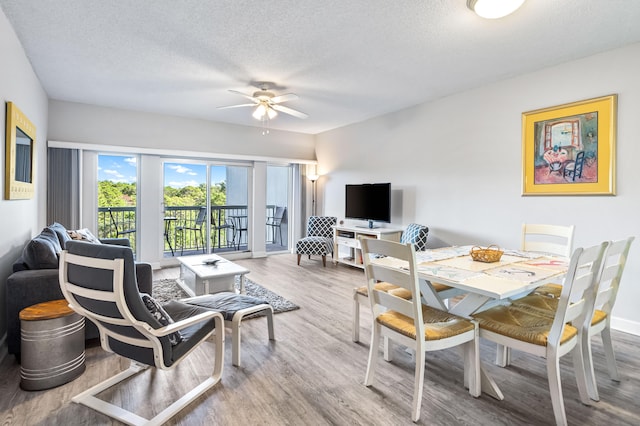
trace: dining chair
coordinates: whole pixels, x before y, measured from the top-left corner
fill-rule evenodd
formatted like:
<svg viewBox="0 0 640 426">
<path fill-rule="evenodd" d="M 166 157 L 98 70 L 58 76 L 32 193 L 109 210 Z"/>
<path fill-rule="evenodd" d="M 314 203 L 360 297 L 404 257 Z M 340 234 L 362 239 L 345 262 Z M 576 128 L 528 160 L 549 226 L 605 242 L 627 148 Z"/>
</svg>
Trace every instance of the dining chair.
<svg viewBox="0 0 640 426">
<path fill-rule="evenodd" d="M 590 401 L 585 348 L 581 342 L 585 331 L 582 325 L 587 318 L 591 318 L 594 312 L 595 290 L 602 272 L 602 260 L 609 243 L 605 242 L 587 249 L 577 248 L 571 257 L 564 285 L 554 316 L 541 315 L 513 304 L 497 306 L 472 315 L 480 324 L 480 337 L 510 348 L 546 358 L 546 366 L 552 405 L 556 424 L 563 425 L 567 423 L 562 392 L 559 361 L 562 356 L 573 350 L 574 373 L 576 377 L 581 402 L 589 406 Z M 507 359 L 505 364 L 509 365 L 511 360 Z"/>
<path fill-rule="evenodd" d="M 538 252 L 552 254 L 569 258 L 572 252 L 573 238 L 575 227 L 572 225 L 568 226 L 541 224 L 522 224 L 521 250 L 526 251 Z"/>
<path fill-rule="evenodd" d="M 521 229 L 521 242 L 520 249 L 523 251 L 536 252 L 569 258 L 571 256 L 573 244 L 573 238 L 575 226 L 571 225 L 567 226 L 560 225 L 538 224 L 528 224 L 524 223 Z M 556 292 L 558 297 L 562 289 L 561 281 L 556 282 L 548 282 L 537 287 L 533 292 L 543 294 L 550 292 Z M 509 349 L 498 344 L 496 354 L 496 364 L 504 367 L 508 361 L 510 355 Z"/>
<path fill-rule="evenodd" d="M 245 235 L 245 240 L 248 234 L 248 217 L 245 213 L 245 215 L 237 215 L 229 216 L 230 219 L 233 220 L 233 239 L 236 250 L 240 250 L 243 240 L 243 232 Z"/>
<path fill-rule="evenodd" d="M 616 300 L 621 279 L 634 237 L 612 242 L 609 246 L 603 261 L 603 271 L 597 287 L 597 293 L 595 297 L 595 309 L 590 321 L 586 321 L 584 325 L 587 329 L 582 336 L 583 349 L 586 359 L 589 390 L 589 397 L 597 402 L 599 398 L 592 357 L 591 337 L 597 334 L 601 335 L 607 368 L 611 379 L 615 381 L 620 381 L 617 368 L 610 327 L 611 313 Z M 512 302 L 521 308 L 531 310 L 536 313 L 553 317 L 557 308 L 560 295 L 555 293 L 533 294 Z"/>
<path fill-rule="evenodd" d="M 573 241 L 573 237 L 575 229 L 573 225 L 568 226 L 539 224 L 522 224 L 521 250 L 556 255 L 568 258 L 572 254 Z M 543 294 L 551 292 L 559 296 L 562 288 L 562 284 L 558 282 L 551 282 L 540 285 L 533 291 L 539 294 Z"/>
<path fill-rule="evenodd" d="M 185 245 L 186 235 L 188 231 L 192 232 L 195 240 L 196 250 L 199 250 L 198 235 L 200 236 L 200 240 L 202 244 L 203 254 L 206 250 L 206 245 L 204 239 L 203 227 L 206 222 L 207 215 L 207 211 L 206 207 L 200 207 L 198 214 L 195 220 L 192 225 L 189 224 L 189 220 L 185 219 L 183 225 L 177 226 L 175 227 L 176 237 L 177 241 L 177 234 L 181 235 L 180 242 L 181 240 L 181 255 L 183 254 Z"/>
<path fill-rule="evenodd" d="M 420 417 L 425 369 L 425 355 L 427 351 L 433 351 L 464 345 L 464 383 L 468 385 L 470 394 L 475 397 L 480 396 L 480 373 L 478 335 L 478 326 L 475 322 L 423 304 L 421 298 L 415 256 L 415 248 L 413 244 L 403 244 L 386 240 L 360 238 L 371 309 L 373 317 L 372 332 L 365 382 L 366 387 L 373 386 L 379 350 L 379 342 L 381 337 L 397 342 L 415 351 L 415 375 L 412 412 L 412 419 L 415 423 Z M 372 262 L 371 255 L 381 255 L 408 262 L 407 270 L 391 268 Z M 376 284 L 387 283 L 411 293 L 411 297 L 407 299 L 396 296 Z M 390 352 L 387 360 L 391 360 Z"/>
<path fill-rule="evenodd" d="M 428 235 L 428 226 L 412 223 L 407 226 L 401 237 L 400 244 L 412 243 L 415 247 L 416 251 L 422 251 L 426 250 L 427 239 Z M 369 306 L 368 295 L 368 290 L 366 285 L 353 288 L 353 317 L 352 342 L 359 342 L 360 318 L 360 305 Z M 380 291 L 390 291 L 393 295 L 407 299 L 411 297 L 411 293 L 407 290 L 385 283 L 380 283 L 376 285 Z M 458 296 L 461 292 L 449 286 L 439 283 L 432 283 L 432 287 L 437 291 L 442 299 Z"/>
<path fill-rule="evenodd" d="M 116 238 L 119 238 L 121 236 L 126 236 L 128 239 L 130 234 L 134 234 L 136 231 L 135 224 L 133 228 L 130 228 L 131 222 L 129 221 L 124 221 L 124 216 L 122 216 L 123 220 L 122 222 L 117 221 L 111 208 L 108 208 L 107 210 L 109 214 L 111 224 L 116 233 Z M 123 226 L 126 224 L 128 226 Z"/>
<path fill-rule="evenodd" d="M 281 206 L 277 206 L 273 215 L 273 216 L 267 218 L 266 226 L 272 228 L 272 241 L 275 245 L 276 241 L 276 229 L 278 230 L 280 239 L 280 245 L 282 245 L 283 238 L 282 237 L 282 222 L 284 218 L 286 211 L 286 207 Z"/>
<path fill-rule="evenodd" d="M 162 424 L 193 402 L 220 381 L 224 364 L 224 319 L 221 313 L 185 304 L 175 300 L 160 306 L 150 295 L 138 293 L 132 250 L 128 247 L 70 241 L 60 256 L 59 280 L 62 293 L 72 309 L 94 323 L 99 329 L 101 346 L 105 351 L 117 354 L 130 363 L 128 368 L 72 398 L 73 402 L 82 404 L 121 422 L 134 425 L 151 424 Z M 153 366 L 155 379 L 158 370 L 172 370 L 187 356 L 208 340 L 213 335 L 212 344 L 201 347 L 211 352 L 204 357 L 211 359 L 213 370 L 210 376 L 150 419 L 125 409 L 96 396 Z M 152 380 L 155 385 L 164 383 L 171 384 L 171 375 L 161 380 Z M 163 399 L 168 399 L 171 395 L 163 395 Z"/>
</svg>

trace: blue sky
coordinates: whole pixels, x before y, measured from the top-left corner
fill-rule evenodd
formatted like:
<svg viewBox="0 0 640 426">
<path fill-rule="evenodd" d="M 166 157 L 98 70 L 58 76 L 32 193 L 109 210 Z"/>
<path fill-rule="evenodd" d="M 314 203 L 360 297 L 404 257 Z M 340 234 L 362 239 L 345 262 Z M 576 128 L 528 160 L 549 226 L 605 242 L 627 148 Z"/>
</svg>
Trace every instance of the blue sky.
<svg viewBox="0 0 640 426">
<path fill-rule="evenodd" d="M 132 183 L 136 181 L 137 171 L 137 157 L 130 156 L 100 155 L 98 163 L 98 181 L 109 180 L 115 182 L 121 182 Z M 187 186 L 196 186 L 206 181 L 206 165 L 202 164 L 194 164 L 166 162 L 164 166 L 164 186 L 169 186 L 177 188 L 181 188 Z M 225 180 L 226 176 L 225 166 L 212 166 L 212 182 L 217 183 Z"/>
</svg>

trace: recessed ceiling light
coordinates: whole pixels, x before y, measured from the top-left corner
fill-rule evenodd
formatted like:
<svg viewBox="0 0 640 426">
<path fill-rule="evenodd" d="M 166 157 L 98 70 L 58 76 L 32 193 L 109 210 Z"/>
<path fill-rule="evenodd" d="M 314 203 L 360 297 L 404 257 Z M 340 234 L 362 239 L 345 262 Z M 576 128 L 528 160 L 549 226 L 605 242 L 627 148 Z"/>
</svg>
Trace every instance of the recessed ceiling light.
<svg viewBox="0 0 640 426">
<path fill-rule="evenodd" d="M 509 15 L 518 9 L 524 2 L 524 0 L 467 0 L 467 7 L 481 17 L 489 19 L 497 19 Z"/>
</svg>

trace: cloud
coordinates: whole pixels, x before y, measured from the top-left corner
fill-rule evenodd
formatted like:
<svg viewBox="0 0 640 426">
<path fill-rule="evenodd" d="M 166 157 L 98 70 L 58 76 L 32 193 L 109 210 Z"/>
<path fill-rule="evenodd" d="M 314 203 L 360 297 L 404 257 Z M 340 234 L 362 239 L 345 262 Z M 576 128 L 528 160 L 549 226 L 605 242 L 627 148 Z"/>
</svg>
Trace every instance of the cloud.
<svg viewBox="0 0 640 426">
<path fill-rule="evenodd" d="M 192 186 L 196 187 L 200 185 L 200 182 L 193 180 L 189 181 L 179 181 L 181 182 L 175 181 L 169 182 L 168 185 L 175 188 L 182 188 L 188 186 Z"/>
<path fill-rule="evenodd" d="M 106 169 L 105 171 L 104 169 L 104 173 L 108 175 L 112 175 L 116 178 L 124 178 L 124 175 L 123 175 L 119 172 L 115 170 Z"/>
<path fill-rule="evenodd" d="M 137 162 L 137 157 L 126 157 L 128 158 L 124 158 L 124 162 L 125 162 L 132 166 L 136 166 Z"/>
<path fill-rule="evenodd" d="M 170 165 L 167 167 L 178 173 L 185 174 L 183 173 L 188 173 L 193 175 L 197 175 L 196 173 L 192 171 L 192 169 L 179 165 L 175 164 L 177 165 Z"/>
</svg>

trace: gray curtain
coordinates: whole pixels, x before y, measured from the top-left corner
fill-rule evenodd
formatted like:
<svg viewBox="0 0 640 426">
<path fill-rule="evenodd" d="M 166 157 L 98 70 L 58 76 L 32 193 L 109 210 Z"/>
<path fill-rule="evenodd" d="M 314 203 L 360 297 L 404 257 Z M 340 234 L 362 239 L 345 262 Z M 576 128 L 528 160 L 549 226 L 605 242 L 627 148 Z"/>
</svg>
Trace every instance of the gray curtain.
<svg viewBox="0 0 640 426">
<path fill-rule="evenodd" d="M 47 224 L 57 222 L 63 225 L 68 229 L 78 229 L 80 222 L 80 181 L 79 177 L 80 163 L 80 153 L 78 149 L 48 148 L 48 179 L 47 202 Z"/>
</svg>

